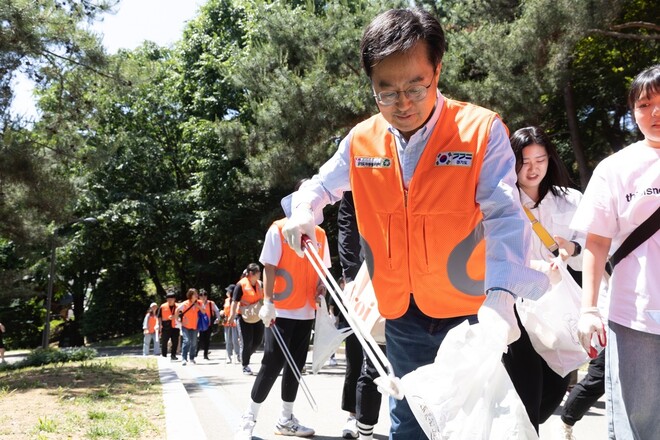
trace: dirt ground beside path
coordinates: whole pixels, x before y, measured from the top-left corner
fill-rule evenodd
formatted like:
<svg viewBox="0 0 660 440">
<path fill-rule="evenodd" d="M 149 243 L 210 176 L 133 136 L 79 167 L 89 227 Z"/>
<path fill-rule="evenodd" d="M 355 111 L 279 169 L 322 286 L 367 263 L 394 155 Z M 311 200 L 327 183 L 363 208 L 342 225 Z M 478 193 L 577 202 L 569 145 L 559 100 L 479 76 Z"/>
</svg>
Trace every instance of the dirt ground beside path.
<svg viewBox="0 0 660 440">
<path fill-rule="evenodd" d="M 166 437 L 162 396 L 156 359 L 152 357 L 114 357 L 10 371 L 0 373 L 0 439 L 12 440 L 39 439 L 150 439 Z"/>
</svg>

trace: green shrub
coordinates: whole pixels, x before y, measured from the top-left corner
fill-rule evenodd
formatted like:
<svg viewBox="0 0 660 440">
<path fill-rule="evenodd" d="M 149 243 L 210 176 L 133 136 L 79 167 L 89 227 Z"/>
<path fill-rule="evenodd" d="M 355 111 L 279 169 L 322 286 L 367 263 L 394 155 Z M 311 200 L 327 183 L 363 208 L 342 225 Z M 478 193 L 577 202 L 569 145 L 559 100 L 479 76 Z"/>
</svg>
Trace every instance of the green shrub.
<svg viewBox="0 0 660 440">
<path fill-rule="evenodd" d="M 0 364 L 0 371 L 13 370 L 28 367 L 33 367 L 56 363 L 62 363 L 76 361 L 83 361 L 97 357 L 98 353 L 95 349 L 87 347 L 77 347 L 73 348 L 63 348 L 65 349 L 49 348 L 45 349 L 39 348 L 34 350 L 28 354 L 26 358 L 18 362 L 10 364 Z"/>
</svg>

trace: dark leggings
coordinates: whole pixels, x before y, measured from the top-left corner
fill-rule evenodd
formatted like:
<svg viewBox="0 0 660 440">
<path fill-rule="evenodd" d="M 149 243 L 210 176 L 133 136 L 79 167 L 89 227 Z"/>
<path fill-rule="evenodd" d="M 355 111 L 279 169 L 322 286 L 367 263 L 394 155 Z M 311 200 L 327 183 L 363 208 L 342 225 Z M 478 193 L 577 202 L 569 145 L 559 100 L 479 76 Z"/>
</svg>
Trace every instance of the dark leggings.
<svg viewBox="0 0 660 440">
<path fill-rule="evenodd" d="M 361 373 L 363 361 L 363 352 L 361 344 L 355 335 L 352 334 L 346 338 L 345 348 L 346 366 L 343 389 L 342 396 L 342 402 L 341 406 L 342 410 L 352 413 L 356 413 L 356 391 L 358 384 L 358 379 Z M 340 324 L 340 328 L 348 326 Z"/>
<path fill-rule="evenodd" d="M 562 421 L 568 425 L 573 426 L 577 421 L 581 420 L 584 415 L 596 402 L 605 393 L 605 350 L 602 350 L 598 356 L 590 361 L 587 374 L 584 379 L 575 385 L 569 394 L 564 405 L 561 417 Z"/>
<path fill-rule="evenodd" d="M 242 341 L 243 341 L 242 358 L 242 363 L 243 367 L 249 366 L 251 355 L 260 347 L 264 334 L 264 326 L 261 320 L 252 324 L 245 322 L 242 318 L 238 318 Z"/>
<path fill-rule="evenodd" d="M 365 354 L 361 373 L 357 383 L 357 413 L 356 417 L 358 422 L 363 425 L 375 426 L 378 422 L 382 396 L 374 382 L 375 378 L 379 377 L 379 374 L 368 356 Z M 381 350 L 386 353 L 385 345 L 380 345 Z"/>
<path fill-rule="evenodd" d="M 295 374 L 289 366 L 280 347 L 275 339 L 272 328 L 267 328 L 265 334 L 264 354 L 260 368 L 252 388 L 251 397 L 255 403 L 262 403 L 267 397 L 279 374 L 283 370 L 281 385 L 281 399 L 285 402 L 294 402 L 297 394 L 299 384 Z M 298 320 L 283 318 L 276 318 L 276 325 L 286 346 L 289 350 L 299 371 L 305 364 L 310 341 L 311 332 L 314 320 Z"/>
<path fill-rule="evenodd" d="M 522 325 L 516 311 L 516 315 L 522 336 L 508 347 L 508 352 L 503 355 L 503 363 L 521 400 L 525 407 L 531 422 L 538 433 L 539 425 L 547 420 L 561 403 L 569 384 L 570 376 L 562 377 L 553 371 L 534 349 L 529 338 L 528 334 Z"/>
<path fill-rule="evenodd" d="M 197 355 L 201 349 L 202 350 L 205 358 L 207 358 L 209 353 L 210 339 L 212 331 L 212 327 L 210 325 L 207 330 L 199 332 L 198 344 L 197 349 Z"/>
</svg>

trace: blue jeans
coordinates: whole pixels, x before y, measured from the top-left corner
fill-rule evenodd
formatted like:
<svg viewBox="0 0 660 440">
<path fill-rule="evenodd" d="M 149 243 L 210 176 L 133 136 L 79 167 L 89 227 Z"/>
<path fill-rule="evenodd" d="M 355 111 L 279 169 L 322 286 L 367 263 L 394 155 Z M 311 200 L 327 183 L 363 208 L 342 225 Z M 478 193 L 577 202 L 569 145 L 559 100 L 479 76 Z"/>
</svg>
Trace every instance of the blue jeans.
<svg viewBox="0 0 660 440">
<path fill-rule="evenodd" d="M 224 328 L 225 343 L 226 343 L 227 358 L 231 360 L 232 352 L 236 354 L 238 360 L 240 361 L 241 355 L 241 349 L 239 341 L 239 332 L 238 327 L 226 326 Z"/>
<path fill-rule="evenodd" d="M 188 361 L 188 355 L 190 355 L 190 360 L 193 360 L 195 358 L 197 343 L 197 335 L 198 331 L 195 329 L 189 329 L 185 327 L 181 329 L 182 338 L 182 357 L 184 361 Z"/>
<path fill-rule="evenodd" d="M 637 331 L 613 322 L 609 320 L 607 347 L 605 357 L 605 385 L 608 422 L 608 432 L 610 440 L 644 440 L 657 439 L 660 432 L 660 418 L 657 413 L 660 406 L 660 369 L 657 364 L 660 357 L 660 335 Z"/>
<path fill-rule="evenodd" d="M 467 319 L 472 325 L 477 323 L 477 315 L 441 319 L 431 318 L 419 310 L 411 296 L 410 305 L 405 314 L 399 318 L 386 321 L 385 329 L 387 357 L 392 365 L 395 375 L 400 378 L 421 366 L 433 363 L 440 345 L 449 331 Z M 394 440 L 421 440 L 427 438 L 414 416 L 406 400 L 396 400 L 390 396 L 390 411 L 391 425 L 389 439 Z"/>
<path fill-rule="evenodd" d="M 156 355 L 160 355 L 160 347 L 158 337 L 158 332 L 154 333 L 150 333 L 144 334 L 143 343 L 143 355 L 145 356 L 149 354 L 150 346 L 153 341 L 154 353 Z"/>
</svg>

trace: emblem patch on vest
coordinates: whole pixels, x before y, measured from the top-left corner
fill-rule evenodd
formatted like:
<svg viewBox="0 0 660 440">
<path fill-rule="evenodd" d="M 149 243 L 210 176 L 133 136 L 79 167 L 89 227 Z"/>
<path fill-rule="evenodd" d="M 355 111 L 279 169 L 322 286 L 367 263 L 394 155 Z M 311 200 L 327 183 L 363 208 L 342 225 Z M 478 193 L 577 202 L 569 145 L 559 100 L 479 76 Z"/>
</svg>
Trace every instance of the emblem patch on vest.
<svg viewBox="0 0 660 440">
<path fill-rule="evenodd" d="M 444 152 L 437 155 L 435 163 L 435 166 L 459 166 L 470 167 L 472 164 L 473 154 L 469 152 Z"/>
<path fill-rule="evenodd" d="M 385 157 L 355 157 L 355 168 L 387 168 L 391 167 L 392 159 Z"/>
</svg>

